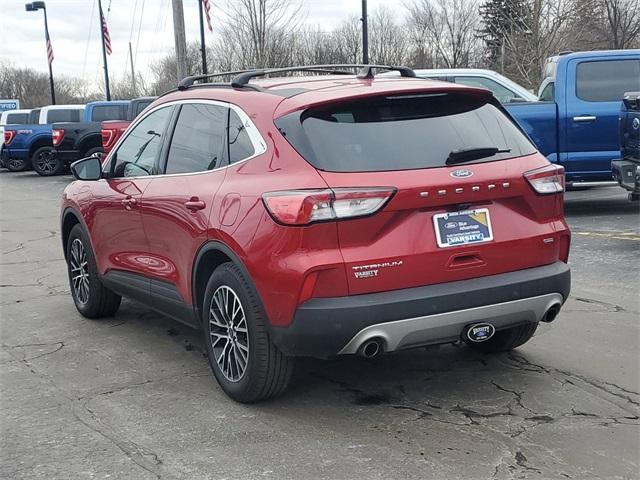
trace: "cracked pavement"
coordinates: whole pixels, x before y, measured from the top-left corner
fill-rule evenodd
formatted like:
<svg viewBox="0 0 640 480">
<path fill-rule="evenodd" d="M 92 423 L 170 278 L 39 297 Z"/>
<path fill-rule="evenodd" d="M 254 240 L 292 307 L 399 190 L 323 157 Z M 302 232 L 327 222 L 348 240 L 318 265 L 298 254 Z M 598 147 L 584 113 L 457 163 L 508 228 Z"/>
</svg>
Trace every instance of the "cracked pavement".
<svg viewBox="0 0 640 480">
<path fill-rule="evenodd" d="M 41 178 L 32 173 L 12 174 L 0 170 L 0 453 L 0 479 L 253 479 L 460 478 L 477 479 L 628 479 L 640 477 L 639 296 L 640 241 L 633 240 L 640 232 L 638 205 L 627 204 L 625 192 L 615 187 L 567 193 L 566 210 L 574 235 L 570 260 L 573 271 L 573 293 L 556 322 L 515 352 L 493 356 L 478 354 L 458 345 L 398 353 L 371 360 L 344 358 L 328 361 L 301 359 L 288 393 L 274 401 L 252 406 L 235 404 L 220 391 L 208 369 L 200 334 L 125 300 L 117 316 L 100 321 L 85 320 L 77 313 L 70 298 L 59 235 L 58 212 L 61 192 L 71 177 Z"/>
</svg>

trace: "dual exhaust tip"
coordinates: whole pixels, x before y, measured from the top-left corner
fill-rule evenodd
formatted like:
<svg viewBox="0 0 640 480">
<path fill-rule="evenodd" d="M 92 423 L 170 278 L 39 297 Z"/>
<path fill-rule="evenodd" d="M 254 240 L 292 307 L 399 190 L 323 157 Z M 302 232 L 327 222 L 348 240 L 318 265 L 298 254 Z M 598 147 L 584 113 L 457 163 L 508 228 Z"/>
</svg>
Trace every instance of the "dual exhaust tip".
<svg viewBox="0 0 640 480">
<path fill-rule="evenodd" d="M 384 353 L 385 349 L 385 343 L 383 339 L 379 338 L 371 338 L 362 343 L 358 349 L 357 354 L 364 358 L 370 359 L 378 356 Z M 541 322 L 550 323 L 556 319 L 560 311 L 561 305 L 560 303 L 555 303 L 549 307 L 540 320 Z"/>
</svg>

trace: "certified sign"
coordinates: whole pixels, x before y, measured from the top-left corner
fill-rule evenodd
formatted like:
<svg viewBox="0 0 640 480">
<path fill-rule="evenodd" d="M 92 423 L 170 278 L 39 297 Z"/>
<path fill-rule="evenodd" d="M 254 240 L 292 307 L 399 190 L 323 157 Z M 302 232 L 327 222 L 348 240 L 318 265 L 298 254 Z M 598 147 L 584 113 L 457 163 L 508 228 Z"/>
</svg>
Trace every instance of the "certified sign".
<svg viewBox="0 0 640 480">
<path fill-rule="evenodd" d="M 20 103 L 18 99 L 0 99 L 0 112 L 19 109 L 20 107 Z"/>
</svg>

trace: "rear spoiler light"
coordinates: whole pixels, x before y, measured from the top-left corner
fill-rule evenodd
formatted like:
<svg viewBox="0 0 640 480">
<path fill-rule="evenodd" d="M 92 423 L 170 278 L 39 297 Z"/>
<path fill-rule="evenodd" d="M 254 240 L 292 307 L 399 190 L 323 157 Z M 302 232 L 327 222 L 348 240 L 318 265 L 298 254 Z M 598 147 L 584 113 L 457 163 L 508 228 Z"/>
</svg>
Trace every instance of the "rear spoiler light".
<svg viewBox="0 0 640 480">
<path fill-rule="evenodd" d="M 524 173 L 524 176 L 529 183 L 537 193 L 542 195 L 560 193 L 564 191 L 565 187 L 565 182 L 564 167 L 555 164 L 551 164 L 544 167 L 528 171 Z"/>
<path fill-rule="evenodd" d="M 16 131 L 14 130 L 5 130 L 4 133 L 4 145 L 8 145 L 12 142 L 16 135 Z"/>
<path fill-rule="evenodd" d="M 52 142 L 54 147 L 55 147 L 59 146 L 65 134 L 65 130 L 63 129 L 53 129 L 52 132 Z"/>
<path fill-rule="evenodd" d="M 306 190 L 294 190 L 270 192 L 263 194 L 263 201 L 269 213 L 276 222 L 283 225 L 302 226 L 316 222 L 340 220 L 361 217 L 371 215 L 382 209 L 396 192 L 396 188 L 388 187 L 372 188 L 345 188 Z"/>
</svg>

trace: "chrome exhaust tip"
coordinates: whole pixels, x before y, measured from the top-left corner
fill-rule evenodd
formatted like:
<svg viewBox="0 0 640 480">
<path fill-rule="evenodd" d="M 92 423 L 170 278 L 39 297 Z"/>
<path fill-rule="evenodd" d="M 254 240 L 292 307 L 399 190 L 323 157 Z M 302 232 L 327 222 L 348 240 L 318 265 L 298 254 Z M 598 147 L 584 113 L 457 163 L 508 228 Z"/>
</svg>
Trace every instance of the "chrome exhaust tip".
<svg viewBox="0 0 640 480">
<path fill-rule="evenodd" d="M 381 354 L 384 350 L 382 342 L 380 339 L 371 339 L 364 342 L 359 348 L 357 354 L 365 358 L 372 358 L 377 356 Z"/>
<path fill-rule="evenodd" d="M 541 321 L 546 323 L 550 323 L 556 319 L 558 314 L 559 314 L 561 306 L 560 303 L 556 303 L 551 306 L 545 313 L 542 318 Z"/>
</svg>

